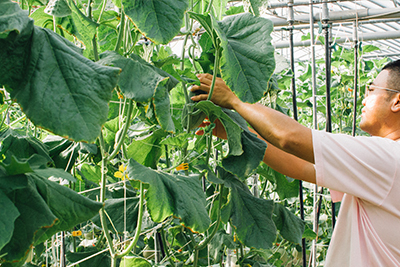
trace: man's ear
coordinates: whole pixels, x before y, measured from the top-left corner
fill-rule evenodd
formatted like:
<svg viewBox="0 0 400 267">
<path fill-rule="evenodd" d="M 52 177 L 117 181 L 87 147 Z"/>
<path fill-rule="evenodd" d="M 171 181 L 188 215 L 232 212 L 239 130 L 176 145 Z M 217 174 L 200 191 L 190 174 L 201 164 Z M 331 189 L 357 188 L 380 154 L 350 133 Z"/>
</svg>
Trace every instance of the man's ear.
<svg viewBox="0 0 400 267">
<path fill-rule="evenodd" d="M 393 98 L 392 107 L 391 105 L 391 110 L 396 113 L 399 112 L 400 112 L 400 94 L 398 93 L 395 94 L 397 95 Z"/>
</svg>

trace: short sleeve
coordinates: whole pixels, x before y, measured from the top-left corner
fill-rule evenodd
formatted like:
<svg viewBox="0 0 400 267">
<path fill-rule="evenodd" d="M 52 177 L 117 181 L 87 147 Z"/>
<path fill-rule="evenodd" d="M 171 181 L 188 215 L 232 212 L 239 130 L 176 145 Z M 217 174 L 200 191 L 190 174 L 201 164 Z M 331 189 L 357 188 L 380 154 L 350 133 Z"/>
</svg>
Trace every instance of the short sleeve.
<svg viewBox="0 0 400 267">
<path fill-rule="evenodd" d="M 313 130 L 313 142 L 317 185 L 325 187 L 334 190 L 352 195 L 378 205 L 382 204 L 389 192 L 395 179 L 399 163 L 400 144 L 390 139 L 378 137 L 354 137 L 342 134 L 334 134 Z"/>
</svg>

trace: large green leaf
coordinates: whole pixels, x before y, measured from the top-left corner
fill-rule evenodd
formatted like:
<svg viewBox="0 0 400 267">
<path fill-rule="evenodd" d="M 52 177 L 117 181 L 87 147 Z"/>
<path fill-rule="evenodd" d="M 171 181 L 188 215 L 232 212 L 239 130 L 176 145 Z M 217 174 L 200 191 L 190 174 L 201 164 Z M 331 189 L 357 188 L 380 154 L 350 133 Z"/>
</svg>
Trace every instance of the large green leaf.
<svg viewBox="0 0 400 267">
<path fill-rule="evenodd" d="M 270 34 L 273 29 L 272 22 L 264 18 L 259 17 L 255 17 L 248 13 L 226 17 L 223 21 L 218 23 L 219 27 L 216 27 L 214 22 L 214 27 L 221 41 L 222 52 L 221 63 L 221 76 L 227 84 L 236 94 L 242 101 L 254 103 L 260 100 L 267 89 L 269 79 L 275 69 L 274 49 L 271 43 L 271 39 Z"/>
<path fill-rule="evenodd" d="M 160 125 L 165 131 L 173 133 L 175 132 L 175 127 L 174 123 L 172 119 L 171 113 L 170 98 L 169 93 L 165 85 L 168 83 L 169 78 L 166 78 L 166 79 L 162 81 L 157 85 L 155 94 L 153 99 L 154 111 L 156 115 L 156 118 Z"/>
<path fill-rule="evenodd" d="M 0 139 L 2 142 L 0 145 L 0 154 L 6 155 L 11 152 L 13 155 L 19 159 L 26 159 L 30 158 L 33 154 L 37 154 L 45 158 L 49 162 L 53 161 L 52 160 L 49 155 L 49 152 L 47 148 L 42 142 L 35 138 L 30 136 L 24 136 L 15 131 L 11 129 L 9 129 L 2 133 Z"/>
<path fill-rule="evenodd" d="M 62 136 L 67 136 L 75 140 L 94 141 L 100 132 L 101 125 L 106 121 L 108 112 L 108 102 L 111 97 L 111 90 L 115 87 L 120 69 L 105 67 L 94 63 L 77 53 L 74 45 L 58 35 L 49 30 L 37 27 L 33 28 L 32 23 L 28 23 L 21 33 L 13 40 L 0 40 L 0 82 L 10 87 L 11 97 L 17 100 L 28 117 L 38 126 L 42 127 Z"/>
<path fill-rule="evenodd" d="M 19 7 L 18 3 L 7 0 L 2 0 L 0 3 L 0 39 L 6 38 L 9 34 L 14 31 L 18 34 L 22 32 L 22 31 L 27 25 L 31 23 L 28 17 L 28 11 L 23 10 Z"/>
<path fill-rule="evenodd" d="M 248 131 L 243 131 L 241 134 L 241 138 L 243 149 L 243 153 L 239 156 L 230 155 L 222 160 L 222 166 L 242 179 L 249 177 L 257 168 L 262 161 L 264 156 L 267 145 L 264 141 L 260 139 L 254 134 Z"/>
<path fill-rule="evenodd" d="M 239 177 L 240 179 L 246 178 L 253 172 L 256 170 L 259 165 L 263 160 L 267 146 L 267 145 L 264 141 L 260 139 L 253 133 L 249 131 L 246 121 L 237 113 L 227 109 L 223 109 L 224 113 L 226 114 L 242 128 L 241 137 L 241 141 L 243 149 L 243 153 L 240 155 L 229 155 L 223 159 L 222 164 L 223 167 Z"/>
<path fill-rule="evenodd" d="M 41 229 L 46 229 L 54 226 L 57 220 L 57 219 L 46 204 L 44 200 L 37 191 L 34 180 L 24 175 L 20 175 L 16 176 L 4 176 L 0 177 L 0 189 L 3 190 L 19 211 L 20 215 L 15 221 L 13 235 L 10 241 L 0 251 L 0 255 L 7 254 L 0 259 L 9 262 L 22 260 L 30 247 L 41 235 L 36 232 Z"/>
<path fill-rule="evenodd" d="M 68 230 L 77 224 L 88 220 L 97 214 L 99 210 L 103 205 L 102 203 L 96 202 L 78 194 L 72 190 L 59 184 L 37 176 L 32 174 L 27 174 L 35 180 L 37 190 L 47 204 L 51 211 L 56 217 L 58 221 L 55 228 L 46 229 L 45 234 L 41 239 L 41 242 L 49 238 L 54 234 L 60 231 Z"/>
<path fill-rule="evenodd" d="M 273 219 L 276 226 L 283 238 L 289 241 L 300 244 L 301 242 L 303 233 L 305 228 L 305 224 L 303 220 L 302 220 L 296 216 L 281 204 L 275 203 L 273 215 Z"/>
<path fill-rule="evenodd" d="M 198 176 L 186 176 L 174 175 L 167 173 L 150 169 L 145 167 L 132 159 L 130 159 L 127 167 L 127 171 L 129 178 L 141 181 L 150 185 L 146 195 L 147 206 L 152 220 L 159 223 L 163 221 L 168 217 L 173 215 L 179 218 L 185 226 L 197 232 L 204 232 L 209 227 L 210 221 L 206 209 L 206 201 Z"/>
<path fill-rule="evenodd" d="M 115 228 L 118 233 L 123 233 L 125 230 L 131 233 L 135 231 L 137 223 L 139 204 L 139 197 L 128 197 L 130 198 L 109 199 L 105 201 L 105 210 L 108 217 L 112 220 L 112 225 L 107 219 L 108 229 L 115 232 Z M 95 224 L 101 227 L 100 217 L 101 216 L 97 215 L 91 219 Z M 125 222 L 126 224 L 126 230 L 125 227 Z"/>
<path fill-rule="evenodd" d="M 0 255 L 7 253 L 2 259 L 8 262 L 21 260 L 32 245 L 39 243 L 50 237 L 57 232 L 70 229 L 77 224 L 87 220 L 94 216 L 102 206 L 102 204 L 79 195 L 68 188 L 40 177 L 32 173 L 25 175 L 16 175 L 12 176 L 4 175 L 0 176 L 0 188 L 13 203 L 21 215 L 15 220 L 13 236 L 4 248 L 0 250 Z"/>
<path fill-rule="evenodd" d="M 222 161 L 222 166 L 227 170 L 237 175 L 242 179 L 247 178 L 251 173 L 255 171 L 260 163 L 263 159 L 265 152 L 267 146 L 265 142 L 260 139 L 254 134 L 249 131 L 245 120 L 238 114 L 232 111 L 218 107 L 209 101 L 202 101 L 197 103 L 195 107 L 203 111 L 211 121 L 219 119 L 223 125 L 227 133 L 229 150 L 228 154 Z"/>
<path fill-rule="evenodd" d="M 158 44 L 167 44 L 179 33 L 182 23 L 183 17 L 188 5 L 188 0 L 149 0 L 145 1 L 141 0 L 128 0 L 124 2 L 124 10 L 126 14 L 146 37 Z"/>
<path fill-rule="evenodd" d="M 127 157 L 132 158 L 141 164 L 145 166 L 150 167 L 155 169 L 161 155 L 161 150 L 160 143 L 162 139 L 166 136 L 166 132 L 160 129 L 154 132 L 149 136 L 143 139 L 133 140 L 131 144 L 127 148 Z"/>
<path fill-rule="evenodd" d="M 139 57 L 127 58 L 121 56 L 115 52 L 108 51 L 100 55 L 101 59 L 98 63 L 107 66 L 115 66 L 122 69 L 118 83 L 121 90 L 125 97 L 143 103 L 149 102 L 156 93 L 156 88 L 159 86 L 161 90 L 170 91 L 178 82 L 178 81 L 165 72 L 149 64 L 140 58 Z M 168 82 L 160 83 L 167 78 Z M 170 82 L 169 78 L 173 78 Z"/>
<path fill-rule="evenodd" d="M 54 162 L 56 168 L 60 168 L 70 172 L 76 160 L 79 155 L 79 151 L 80 145 L 67 139 L 57 136 L 52 135 L 48 135 L 43 141 L 43 142 L 47 147 L 49 151 L 50 156 Z"/>
<path fill-rule="evenodd" d="M 272 218 L 272 216 L 274 205 L 273 201 L 254 197 L 246 185 L 232 175 L 225 175 L 224 177 L 225 185 L 230 188 L 230 192 L 227 205 L 222 208 L 222 219 L 226 222 L 230 219 L 233 226 L 240 241 L 245 245 L 249 247 L 269 249 L 272 245 L 272 243 L 276 238 L 276 228 Z"/>
<path fill-rule="evenodd" d="M 0 204 L 1 208 L 0 213 L 0 251 L 10 240 L 13 234 L 14 230 L 14 222 L 16 219 L 20 214 L 18 210 L 9 198 L 0 190 Z"/>
</svg>

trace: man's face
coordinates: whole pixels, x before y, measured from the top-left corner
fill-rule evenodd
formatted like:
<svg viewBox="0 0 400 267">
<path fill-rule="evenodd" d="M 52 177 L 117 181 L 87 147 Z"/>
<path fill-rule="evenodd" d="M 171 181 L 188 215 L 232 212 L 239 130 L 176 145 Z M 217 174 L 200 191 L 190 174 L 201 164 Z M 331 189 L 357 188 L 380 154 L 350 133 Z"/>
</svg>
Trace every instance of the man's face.
<svg viewBox="0 0 400 267">
<path fill-rule="evenodd" d="M 360 128 L 366 132 L 374 136 L 384 136 L 385 132 L 384 131 L 388 116 L 390 116 L 392 112 L 390 106 L 390 96 L 388 91 L 380 88 L 388 88 L 387 80 L 388 80 L 389 70 L 383 70 L 376 78 L 372 84 L 368 95 L 363 101 L 362 118 L 361 116 Z"/>
</svg>

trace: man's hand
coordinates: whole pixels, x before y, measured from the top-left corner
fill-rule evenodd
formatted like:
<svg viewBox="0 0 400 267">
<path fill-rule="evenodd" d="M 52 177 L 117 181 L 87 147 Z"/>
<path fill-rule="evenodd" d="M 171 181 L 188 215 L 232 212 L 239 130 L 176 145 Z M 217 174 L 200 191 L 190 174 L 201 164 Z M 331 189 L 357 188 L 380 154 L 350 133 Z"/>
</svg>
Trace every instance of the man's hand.
<svg viewBox="0 0 400 267">
<path fill-rule="evenodd" d="M 214 89 L 212 96 L 211 101 L 220 106 L 226 108 L 230 109 L 234 109 L 235 105 L 241 102 L 237 96 L 230 89 L 221 78 L 216 78 Z M 212 81 L 213 76 L 210 74 L 198 74 L 197 76 L 202 84 L 200 86 L 196 86 L 196 85 L 192 87 L 191 91 L 201 90 L 209 93 Z M 201 94 L 190 98 L 195 102 L 203 100 L 207 100 L 209 94 Z"/>
</svg>

